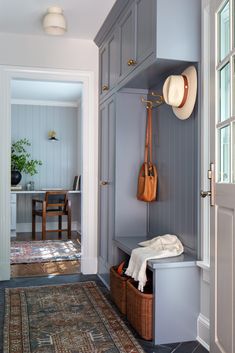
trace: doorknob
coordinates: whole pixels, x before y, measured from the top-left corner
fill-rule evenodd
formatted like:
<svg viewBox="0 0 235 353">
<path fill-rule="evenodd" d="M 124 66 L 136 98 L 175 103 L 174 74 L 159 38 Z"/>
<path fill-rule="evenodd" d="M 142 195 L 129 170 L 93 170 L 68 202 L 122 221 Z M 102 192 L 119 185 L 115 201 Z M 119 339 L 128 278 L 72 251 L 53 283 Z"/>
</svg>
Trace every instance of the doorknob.
<svg viewBox="0 0 235 353">
<path fill-rule="evenodd" d="M 109 182 L 105 180 L 103 181 L 101 181 L 100 184 L 101 186 L 105 186 L 109 184 Z"/>
<path fill-rule="evenodd" d="M 214 163 L 210 163 L 210 170 L 208 170 L 208 178 L 210 181 L 210 190 L 208 191 L 201 191 L 200 194 L 201 197 L 204 198 L 208 196 L 210 197 L 210 205 L 213 206 L 215 205 L 215 167 Z"/>
</svg>

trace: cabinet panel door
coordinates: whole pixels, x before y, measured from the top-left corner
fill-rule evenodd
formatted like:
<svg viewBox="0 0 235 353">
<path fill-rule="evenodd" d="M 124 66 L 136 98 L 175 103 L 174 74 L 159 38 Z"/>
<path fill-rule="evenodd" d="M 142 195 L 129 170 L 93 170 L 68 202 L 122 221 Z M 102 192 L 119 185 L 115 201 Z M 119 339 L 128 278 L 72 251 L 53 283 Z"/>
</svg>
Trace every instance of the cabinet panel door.
<svg viewBox="0 0 235 353">
<path fill-rule="evenodd" d="M 100 186 L 100 191 L 99 218 L 99 254 L 106 264 L 108 252 L 108 246 L 107 248 L 108 242 L 108 188 L 105 186 Z M 100 114 L 100 185 L 103 182 L 108 180 L 108 123 L 107 106 L 105 105 L 101 107 Z"/>
<path fill-rule="evenodd" d="M 108 88 L 109 83 L 108 70 L 109 72 L 108 61 L 108 48 L 106 44 L 100 51 L 100 93 L 101 95 L 106 93 L 106 92 L 109 87 Z"/>
<path fill-rule="evenodd" d="M 119 37 L 117 29 L 112 35 L 109 40 L 108 42 L 109 62 L 109 89 L 113 88 L 118 79 L 120 72 L 120 66 L 119 47 Z"/>
<path fill-rule="evenodd" d="M 108 261 L 109 265 L 113 265 L 113 241 L 114 237 L 115 209 L 114 210 L 115 204 L 115 126 L 116 128 L 115 119 L 115 102 L 112 98 L 108 103 L 108 116 L 109 144 L 108 148 L 109 152 L 108 161 L 108 182 L 109 180 L 108 189 L 108 213 L 109 211 L 108 218 Z"/>
<path fill-rule="evenodd" d="M 155 33 L 156 29 L 155 28 L 154 17 L 155 19 L 155 7 L 154 0 L 136 0 L 136 19 L 137 21 L 136 26 L 137 36 L 136 34 L 137 42 L 137 49 L 136 47 L 137 55 L 137 60 L 138 64 L 148 56 L 155 51 L 155 43 L 154 45 Z"/>
<path fill-rule="evenodd" d="M 119 24 L 120 30 L 120 51 L 121 62 L 120 73 L 123 78 L 128 72 L 130 72 L 133 68 L 135 66 L 128 66 L 128 61 L 132 59 L 133 60 L 135 60 L 135 15 L 134 11 L 136 7 L 132 6 L 131 7 L 127 12 L 124 17 Z"/>
<path fill-rule="evenodd" d="M 114 226 L 115 182 L 114 183 L 115 173 L 115 103 L 114 98 L 110 98 L 101 108 L 100 113 L 100 199 L 99 222 L 100 226 L 99 231 L 99 239 L 100 247 L 99 254 L 102 259 L 102 261 L 106 266 L 108 270 L 112 263 L 113 259 L 113 248 Z"/>
</svg>

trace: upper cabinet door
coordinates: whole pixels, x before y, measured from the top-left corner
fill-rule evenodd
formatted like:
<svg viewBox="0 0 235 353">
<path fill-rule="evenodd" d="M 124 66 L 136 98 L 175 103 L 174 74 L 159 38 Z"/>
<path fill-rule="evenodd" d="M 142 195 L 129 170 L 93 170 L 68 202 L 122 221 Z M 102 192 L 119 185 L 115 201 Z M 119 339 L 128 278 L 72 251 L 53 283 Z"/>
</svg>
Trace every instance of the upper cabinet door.
<svg viewBox="0 0 235 353">
<path fill-rule="evenodd" d="M 136 64 L 135 43 L 135 6 L 132 5 L 125 13 L 121 18 L 120 23 L 119 21 L 120 39 L 120 51 L 121 49 L 120 56 L 121 60 L 120 67 L 120 74 L 121 78 L 125 77 L 127 73 L 128 73 L 134 68 Z"/>
<path fill-rule="evenodd" d="M 108 47 L 109 46 L 105 45 L 100 49 L 100 95 L 104 95 L 108 90 L 109 88 L 109 69 L 108 64 L 109 66 L 108 53 Z"/>
<path fill-rule="evenodd" d="M 146 58 L 155 51 L 155 40 L 156 36 L 155 21 L 155 0 L 136 0 L 136 40 L 137 40 L 136 47 L 136 56 L 138 64 L 142 62 Z"/>
<path fill-rule="evenodd" d="M 120 66 L 119 47 L 119 33 L 117 29 L 112 33 L 108 41 L 108 45 L 109 69 L 109 89 L 112 89 L 115 85 L 116 84 L 119 77 L 120 71 Z"/>
</svg>

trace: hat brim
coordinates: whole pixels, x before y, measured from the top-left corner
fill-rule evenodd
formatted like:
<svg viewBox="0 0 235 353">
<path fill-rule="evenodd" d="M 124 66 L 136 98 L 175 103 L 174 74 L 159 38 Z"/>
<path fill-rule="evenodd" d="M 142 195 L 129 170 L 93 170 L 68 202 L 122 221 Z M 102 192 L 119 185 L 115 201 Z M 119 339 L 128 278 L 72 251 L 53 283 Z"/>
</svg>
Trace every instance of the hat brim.
<svg viewBox="0 0 235 353">
<path fill-rule="evenodd" d="M 185 70 L 183 71 L 181 75 L 185 75 L 187 77 L 188 83 L 188 93 L 186 101 L 183 107 L 182 108 L 172 107 L 174 113 L 179 119 L 184 120 L 189 118 L 193 111 L 195 105 L 197 94 L 197 74 L 196 70 L 194 66 L 190 66 Z"/>
</svg>

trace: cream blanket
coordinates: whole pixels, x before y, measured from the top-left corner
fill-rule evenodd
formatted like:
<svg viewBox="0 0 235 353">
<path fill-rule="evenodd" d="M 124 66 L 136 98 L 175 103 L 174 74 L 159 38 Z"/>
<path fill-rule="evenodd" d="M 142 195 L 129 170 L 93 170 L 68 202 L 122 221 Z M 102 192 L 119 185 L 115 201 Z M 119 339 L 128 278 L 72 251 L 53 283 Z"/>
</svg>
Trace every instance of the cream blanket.
<svg viewBox="0 0 235 353">
<path fill-rule="evenodd" d="M 143 246 L 141 248 L 137 248 L 132 250 L 131 257 L 125 274 L 132 277 L 137 281 L 139 281 L 138 289 L 142 292 L 147 280 L 146 273 L 147 261 L 151 259 L 157 259 L 177 256 L 183 253 L 184 248 L 181 242 L 176 235 L 166 234 L 168 235 L 159 236 L 147 241 L 142 242 L 137 245 Z"/>
</svg>

